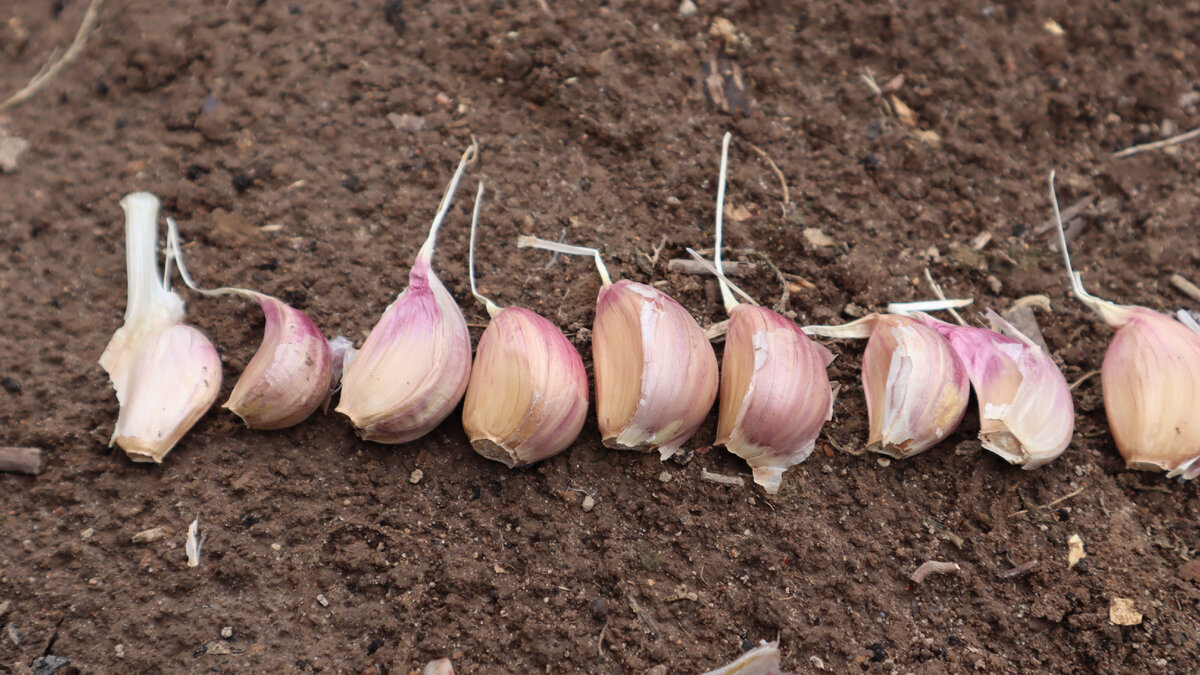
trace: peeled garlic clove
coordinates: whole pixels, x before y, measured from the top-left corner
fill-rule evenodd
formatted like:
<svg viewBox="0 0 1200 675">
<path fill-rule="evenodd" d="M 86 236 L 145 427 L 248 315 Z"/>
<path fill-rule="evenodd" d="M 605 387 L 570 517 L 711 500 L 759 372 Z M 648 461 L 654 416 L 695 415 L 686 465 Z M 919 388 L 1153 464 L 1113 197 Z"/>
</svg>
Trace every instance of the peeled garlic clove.
<svg viewBox="0 0 1200 675">
<path fill-rule="evenodd" d="M 647 451 L 657 448 L 664 460 L 673 455 L 695 432 L 706 417 L 716 398 L 718 379 L 715 353 L 695 319 L 677 302 L 654 287 L 622 279 L 601 289 L 594 324 L 593 344 L 598 422 L 604 444 L 611 448 Z"/>
<path fill-rule="evenodd" d="M 965 366 L 979 402 L 981 427 L 979 438 L 984 448 L 1027 470 L 1042 466 L 1059 456 L 1069 445 L 1074 429 L 1074 411 L 1068 384 L 1056 364 L 1040 347 L 995 313 L 988 311 L 989 320 L 1002 327 L 1006 335 L 982 328 L 952 325 L 920 314 L 919 319 L 946 338 Z"/>
<path fill-rule="evenodd" d="M 835 357 L 826 348 L 814 342 L 790 320 L 766 308 L 740 303 L 731 309 L 721 371 L 719 418 L 716 441 L 747 461 L 753 470 L 754 480 L 772 494 L 777 492 L 786 469 L 805 460 L 811 453 L 824 422 L 831 418 L 833 398 L 826 370 Z"/>
<path fill-rule="evenodd" d="M 271 296 L 246 290 L 242 295 L 256 300 L 264 312 L 265 322 L 263 342 L 235 385 L 229 399 L 223 406 L 236 414 L 252 429 L 269 430 L 290 427 L 309 417 L 329 395 L 331 378 L 331 354 L 329 345 L 314 322 L 304 313 Z"/>
<path fill-rule="evenodd" d="M 963 416 L 969 399 L 969 380 L 964 365 L 941 335 L 912 318 L 890 314 L 865 316 L 873 326 L 863 359 L 862 376 L 868 410 L 870 432 L 867 449 L 896 458 L 904 458 L 920 453 L 939 442 L 955 429 Z"/>
<path fill-rule="evenodd" d="M 462 397 L 469 379 L 471 364 L 471 345 L 465 318 L 453 298 L 430 268 L 430 252 L 423 249 L 410 273 L 410 284 L 386 310 L 345 372 L 337 411 L 347 415 L 363 439 L 386 444 L 404 443 L 425 435 L 449 415 Z"/>
<path fill-rule="evenodd" d="M 1167 471 L 1170 477 L 1182 475 L 1186 480 L 1200 475 L 1200 411 L 1196 400 L 1200 387 L 1200 336 L 1184 324 L 1158 312 L 1143 307 L 1107 305 L 1104 319 L 1117 330 L 1102 364 L 1102 390 L 1108 422 L 1118 449 L 1131 469 Z"/>
<path fill-rule="evenodd" d="M 501 310 L 494 316 L 480 339 L 464 402 L 463 425 L 470 443 L 479 454 L 512 467 L 533 463 L 557 454 L 568 447 L 579 435 L 586 417 L 588 398 L 587 375 L 578 352 L 557 327 L 536 313 L 519 307 L 510 307 Z"/>
<path fill-rule="evenodd" d="M 120 202 L 125 214 L 128 298 L 124 325 L 114 334 L 99 361 L 110 377 L 120 405 L 120 410 L 110 445 L 116 443 L 136 462 L 160 462 L 175 444 L 214 403 L 219 391 L 222 375 L 219 355 L 210 341 L 198 329 L 182 324 L 184 306 L 179 296 L 167 289 L 157 266 L 157 244 L 159 199 L 150 193 L 140 192 L 128 195 Z"/>
</svg>

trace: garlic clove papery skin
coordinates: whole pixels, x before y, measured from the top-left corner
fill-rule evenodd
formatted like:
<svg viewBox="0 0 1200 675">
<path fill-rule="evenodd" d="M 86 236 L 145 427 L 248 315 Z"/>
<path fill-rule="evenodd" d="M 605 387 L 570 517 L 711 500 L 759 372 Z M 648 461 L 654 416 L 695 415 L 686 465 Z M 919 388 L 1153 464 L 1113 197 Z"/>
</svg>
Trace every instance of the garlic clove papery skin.
<svg viewBox="0 0 1200 675">
<path fill-rule="evenodd" d="M 328 398 L 330 392 L 332 356 L 329 345 L 316 325 L 306 314 L 269 295 L 253 292 L 241 293 L 257 301 L 266 317 L 262 344 L 247 365 L 224 406 L 239 416 L 249 428 L 261 430 L 281 429 L 295 425 L 307 418 Z"/>
<path fill-rule="evenodd" d="M 128 195 L 120 201 L 125 214 L 128 297 L 124 325 L 114 334 L 99 361 L 110 377 L 120 408 L 110 445 L 117 444 L 133 461 L 160 463 L 178 441 L 213 404 L 219 392 L 222 375 L 220 359 L 216 348 L 199 330 L 183 324 L 184 306 L 180 297 L 166 288 L 158 271 L 157 248 L 159 199 L 150 193 L 141 192 Z"/>
<path fill-rule="evenodd" d="M 1148 308 L 1110 305 L 1104 319 L 1117 330 L 1103 360 L 1101 376 L 1104 402 L 1110 429 L 1118 449 L 1130 469 L 1167 471 L 1169 478 L 1182 475 L 1186 480 L 1200 475 L 1200 375 L 1200 336 L 1184 324 Z"/>
<path fill-rule="evenodd" d="M 461 399 L 468 383 L 471 366 L 471 345 L 465 318 L 453 298 L 431 269 L 429 252 L 422 250 L 410 274 L 410 284 L 386 310 L 344 373 L 337 411 L 347 415 L 363 439 L 385 444 L 400 444 L 419 438 L 433 429 L 450 414 Z"/>
<path fill-rule="evenodd" d="M 980 406 L 980 440 L 984 448 L 1027 470 L 1039 468 L 1061 455 L 1069 445 L 1074 431 L 1074 410 L 1068 383 L 1054 361 L 1037 345 L 993 312 L 989 311 L 989 319 L 1004 330 L 1006 335 L 982 328 L 949 324 L 925 315 L 917 315 L 920 320 L 946 338 L 965 366 Z"/>
<path fill-rule="evenodd" d="M 564 451 L 578 436 L 586 418 L 588 402 L 587 375 L 579 353 L 557 326 L 532 311 L 517 307 L 509 307 L 497 312 L 479 340 L 464 403 L 463 427 L 474 449 L 484 457 L 504 463 L 511 468 L 540 461 Z"/>
<path fill-rule="evenodd" d="M 719 416 L 716 442 L 747 461 L 753 472 L 754 480 L 770 494 L 778 493 L 784 471 L 808 458 L 823 425 L 832 417 L 833 397 L 826 369 L 835 357 L 830 351 L 812 340 L 793 322 L 766 308 L 740 303 L 731 310 L 721 369 Z"/>
<path fill-rule="evenodd" d="M 663 460 L 673 455 L 697 430 L 712 407 L 717 394 L 718 376 L 716 356 L 698 323 L 679 303 L 654 287 L 626 280 L 602 287 L 599 295 L 593 333 L 593 355 L 595 372 L 597 416 L 603 442 L 609 448 L 649 451 L 657 447 Z"/>
<path fill-rule="evenodd" d="M 876 314 L 868 317 L 874 324 L 863 358 L 862 375 L 867 404 L 870 430 L 867 449 L 896 458 L 910 457 L 926 450 L 942 440 L 955 429 L 963 417 L 969 398 L 969 381 L 966 369 L 945 338 L 913 318 L 891 314 Z"/>
</svg>

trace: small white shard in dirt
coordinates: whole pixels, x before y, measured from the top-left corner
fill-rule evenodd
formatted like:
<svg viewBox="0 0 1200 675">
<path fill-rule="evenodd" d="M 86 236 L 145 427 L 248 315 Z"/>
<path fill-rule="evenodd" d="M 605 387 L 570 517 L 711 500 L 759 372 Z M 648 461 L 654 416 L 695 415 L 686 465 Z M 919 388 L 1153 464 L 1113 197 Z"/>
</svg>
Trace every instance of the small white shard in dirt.
<svg viewBox="0 0 1200 675">
<path fill-rule="evenodd" d="M 941 143 L 941 137 L 937 132 L 930 130 L 915 130 L 914 133 L 920 141 L 931 147 L 939 147 Z"/>
<path fill-rule="evenodd" d="M 409 133 L 416 133 L 424 129 L 425 125 L 425 121 L 424 117 L 408 114 L 389 113 L 386 117 L 395 129 Z"/>
<path fill-rule="evenodd" d="M 508 571 L 502 567 L 499 563 L 494 563 L 493 566 L 494 572 L 501 575 L 508 574 Z"/>
<path fill-rule="evenodd" d="M 444 658 L 429 662 L 422 671 L 422 675 L 455 675 L 451 660 L 447 658 Z"/>
<path fill-rule="evenodd" d="M 409 482 L 414 485 L 419 484 L 422 479 L 424 475 L 422 469 L 414 469 L 410 475 Z"/>
<path fill-rule="evenodd" d="M 1081 560 L 1086 556 L 1083 540 L 1078 534 L 1073 534 L 1068 540 L 1068 567 L 1072 568 Z"/>
<path fill-rule="evenodd" d="M 918 117 L 916 113 L 896 95 L 892 95 L 890 98 L 891 105 L 898 119 L 902 124 L 911 128 L 916 128 L 918 121 Z"/>
<path fill-rule="evenodd" d="M 697 13 L 698 9 L 693 0 L 682 0 L 678 9 L 678 14 L 680 17 L 687 18 L 693 16 Z"/>
<path fill-rule="evenodd" d="M 328 607 L 329 603 L 328 599 L 322 594 L 317 594 L 316 599 L 319 604 L 323 607 Z"/>
<path fill-rule="evenodd" d="M 1065 30 L 1053 19 L 1048 19 L 1043 26 L 1044 30 L 1056 36 L 1061 36 L 1065 34 Z"/>
<path fill-rule="evenodd" d="M 1143 621 L 1143 616 L 1135 607 L 1133 600 L 1125 598 L 1113 597 L 1110 604 L 1110 622 L 1116 625 L 1127 626 L 1139 625 Z"/>
<path fill-rule="evenodd" d="M 761 641 L 759 646 L 747 652 L 733 662 L 721 668 L 707 672 L 703 675 L 789 675 L 781 670 L 778 642 L 771 642 Z"/>
<path fill-rule="evenodd" d="M 819 248 L 836 246 L 838 242 L 818 228 L 806 228 L 803 233 L 806 240 L 809 244 L 815 248 Z"/>
<path fill-rule="evenodd" d="M 201 550 L 207 535 L 201 535 L 198 530 L 198 517 L 189 525 L 185 545 L 185 550 L 188 562 L 188 567 L 197 567 L 200 562 Z"/>
<path fill-rule="evenodd" d="M 960 566 L 956 563 L 936 561 L 927 561 L 921 565 L 910 575 L 910 579 L 915 583 L 921 584 L 927 576 L 932 573 L 947 573 L 960 571 Z"/>
<path fill-rule="evenodd" d="M 28 149 L 29 145 L 25 139 L 10 134 L 4 124 L 0 121 L 0 172 L 11 172 L 17 170 L 20 156 Z"/>
<path fill-rule="evenodd" d="M 131 537 L 131 541 L 136 544 L 153 542 L 162 539 L 166 537 L 168 533 L 166 527 L 154 527 L 137 533 Z"/>
<path fill-rule="evenodd" d="M 595 505 L 595 501 L 592 496 L 588 495 L 583 499 L 582 504 L 582 508 L 584 512 L 588 512 L 592 511 Z"/>
</svg>

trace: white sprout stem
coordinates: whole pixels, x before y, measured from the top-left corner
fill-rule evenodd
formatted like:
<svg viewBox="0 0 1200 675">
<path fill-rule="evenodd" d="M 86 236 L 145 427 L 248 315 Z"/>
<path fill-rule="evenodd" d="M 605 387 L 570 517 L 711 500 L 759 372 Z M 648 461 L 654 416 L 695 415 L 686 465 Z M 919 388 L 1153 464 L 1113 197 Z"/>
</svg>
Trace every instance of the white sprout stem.
<svg viewBox="0 0 1200 675">
<path fill-rule="evenodd" d="M 570 255 L 589 256 L 593 257 L 604 287 L 612 284 L 611 278 L 598 250 L 594 248 L 570 245 L 526 235 L 518 236 L 518 248 L 536 248 Z"/>
<path fill-rule="evenodd" d="M 490 317 L 494 317 L 501 310 L 496 304 L 486 297 L 479 293 L 476 283 L 475 266 L 475 248 L 478 222 L 482 201 L 485 191 L 484 183 L 480 181 L 477 191 L 472 215 L 469 245 L 469 262 L 468 267 L 470 288 L 474 297 L 484 305 Z"/>
<path fill-rule="evenodd" d="M 708 271 L 714 274 L 722 285 L 722 289 L 726 289 L 725 284 L 748 302 L 755 305 L 759 304 L 754 299 L 731 281 L 711 262 L 706 259 L 697 252 L 689 247 L 685 250 L 694 258 Z M 727 312 L 729 312 L 740 303 L 731 297 L 731 302 L 725 302 Z"/>
<path fill-rule="evenodd" d="M 120 201 L 125 212 L 126 248 L 128 297 L 125 321 L 152 313 L 154 308 L 162 302 L 162 296 L 168 292 L 163 279 L 159 275 L 157 256 L 158 218 L 160 203 L 157 197 L 149 193 L 141 192 L 128 195 Z"/>
<path fill-rule="evenodd" d="M 1074 295 L 1083 303 L 1107 320 L 1111 313 L 1110 309 L 1111 303 L 1096 297 L 1087 292 L 1082 285 L 1081 275 L 1073 269 L 1070 257 L 1060 210 L 1055 188 L 1055 170 L 1051 170 L 1049 177 L 1049 185 L 1050 197 L 1054 212 L 1059 244 Z"/>
<path fill-rule="evenodd" d="M 191 276 L 186 266 L 182 252 L 181 239 L 176 221 L 169 216 L 166 220 L 167 226 L 167 250 L 165 254 L 164 271 L 164 287 L 169 286 L 170 266 L 172 262 L 178 270 L 181 278 L 186 286 L 190 289 L 205 296 L 214 297 L 226 295 L 237 295 L 256 300 L 261 294 L 252 290 L 235 287 L 223 287 L 212 289 L 205 289 L 199 286 Z"/>
<path fill-rule="evenodd" d="M 969 298 L 957 299 L 947 299 L 943 298 L 938 300 L 921 301 L 897 303 L 888 303 L 886 312 L 894 314 L 909 314 L 915 312 L 923 312 L 948 310 L 973 304 L 973 299 Z"/>
<path fill-rule="evenodd" d="M 715 266 L 712 271 L 716 274 L 724 305 L 727 313 L 739 304 L 731 292 L 723 273 L 722 256 L 723 226 L 723 215 L 727 174 L 728 151 L 732 133 L 726 132 L 723 137 L 716 202 L 715 227 Z M 700 260 L 707 264 L 703 259 L 696 256 Z"/>
<path fill-rule="evenodd" d="M 448 212 L 453 200 L 454 195 L 467 166 L 473 162 L 477 154 L 477 142 L 472 139 L 472 143 L 463 154 L 459 164 L 450 182 L 447 187 L 430 228 L 427 238 L 418 253 L 418 258 L 423 257 L 431 261 L 438 231 Z"/>
<path fill-rule="evenodd" d="M 1184 309 L 1180 309 L 1177 313 L 1178 320 L 1180 321 L 1199 335 L 1200 335 L 1200 326 L 1192 313 Z"/>
<path fill-rule="evenodd" d="M 878 318 L 877 314 L 871 314 L 849 323 L 838 325 L 812 325 L 802 327 L 803 332 L 808 335 L 834 338 L 851 339 L 863 339 L 871 336 Z"/>
</svg>

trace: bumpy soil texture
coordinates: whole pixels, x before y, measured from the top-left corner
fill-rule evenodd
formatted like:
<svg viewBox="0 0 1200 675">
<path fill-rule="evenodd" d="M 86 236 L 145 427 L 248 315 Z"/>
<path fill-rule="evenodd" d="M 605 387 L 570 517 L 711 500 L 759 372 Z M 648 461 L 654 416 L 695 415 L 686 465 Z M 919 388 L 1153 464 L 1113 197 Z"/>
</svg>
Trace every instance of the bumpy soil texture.
<svg viewBox="0 0 1200 675">
<path fill-rule="evenodd" d="M 1112 151 L 1200 126 L 1200 3 L 1190 0 L 875 3 L 698 1 L 690 14 L 673 1 L 196 0 L 107 0 L 83 54 L 32 99 L 6 112 L 5 134 L 29 142 L 15 169 L 0 174 L 1 444 L 43 447 L 48 466 L 41 476 L 0 475 L 0 671 L 23 673 L 43 655 L 70 658 L 63 672 L 232 671 L 411 672 L 433 658 L 450 657 L 460 672 L 700 672 L 731 660 L 759 639 L 780 640 L 785 669 L 884 672 L 1003 671 L 1196 672 L 1200 660 L 1200 486 L 1125 469 L 1107 430 L 1098 376 L 1075 389 L 1076 439 L 1059 461 L 1027 473 L 980 449 L 975 411 L 942 445 L 903 462 L 859 454 L 868 428 L 859 371 L 863 344 L 833 341 L 836 415 L 808 461 L 789 472 L 779 495 L 701 480 L 701 471 L 747 476 L 742 460 L 713 447 L 715 411 L 678 461 L 603 448 L 592 415 L 581 438 L 561 456 L 515 472 L 473 453 L 455 415 L 422 440 L 393 448 L 360 441 L 342 416 L 320 414 L 285 432 L 252 432 L 219 406 L 208 413 L 159 466 L 133 463 L 108 444 L 118 406 L 97 358 L 123 318 L 125 281 L 121 196 L 153 190 L 180 224 L 192 273 L 203 284 L 260 288 L 306 310 L 325 331 L 361 341 L 399 290 L 456 162 L 473 135 L 482 147 L 440 237 L 435 266 L 479 335 L 487 315 L 469 296 L 465 262 L 471 193 L 480 177 L 488 183 L 479 271 L 485 293 L 541 312 L 573 338 L 590 369 L 590 328 L 599 281 L 590 261 L 516 249 L 518 233 L 601 247 L 614 276 L 658 284 L 708 325 L 725 318 L 712 280 L 667 269 L 687 246 L 710 247 L 720 134 L 733 131 L 727 229 L 728 257 L 757 263 L 743 284 L 768 305 L 780 299 L 781 285 L 764 260 L 791 277 L 784 306 L 799 323 L 841 323 L 891 302 L 928 298 L 926 266 L 952 296 L 973 296 L 968 321 L 1029 294 L 1046 293 L 1054 307 L 1036 312 L 1048 346 L 1071 382 L 1098 368 L 1112 332 L 1072 298 L 1042 222 L 1050 215 L 1045 176 L 1056 167 L 1064 208 L 1094 195 L 1075 220 L 1075 261 L 1095 294 L 1166 311 L 1191 303 L 1168 283 L 1172 272 L 1200 281 L 1200 142 L 1117 160 Z M 76 32 L 86 3 L 9 0 L 0 7 L 0 94 L 15 92 Z M 225 396 L 259 343 L 263 318 L 251 303 L 186 295 L 189 321 L 212 338 L 225 359 Z M 207 535 L 200 567 L 187 568 L 182 542 L 194 518 Z M 961 569 L 913 583 L 908 576 L 925 560 L 957 562 Z M 1128 627 L 1109 620 L 1113 598 L 1128 598 L 1144 619 Z M 1088 557 L 1068 568 L 1068 538 L 1078 534 Z M 166 527 L 166 539 L 133 544 L 134 533 Z"/>
</svg>

